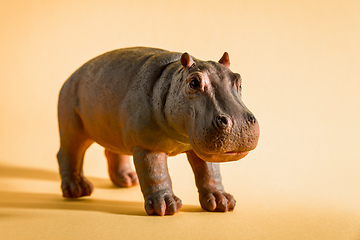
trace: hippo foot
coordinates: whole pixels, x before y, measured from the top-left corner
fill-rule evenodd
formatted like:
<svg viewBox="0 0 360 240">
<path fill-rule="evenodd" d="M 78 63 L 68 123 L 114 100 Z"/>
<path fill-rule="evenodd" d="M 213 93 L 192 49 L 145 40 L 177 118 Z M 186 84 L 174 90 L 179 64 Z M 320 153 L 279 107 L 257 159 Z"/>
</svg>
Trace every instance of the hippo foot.
<svg viewBox="0 0 360 240">
<path fill-rule="evenodd" d="M 178 212 L 182 206 L 182 203 L 180 199 L 174 195 L 172 191 L 166 190 L 160 190 L 160 191 L 152 193 L 145 198 L 145 209 L 148 215 L 157 215 L 161 216 L 168 215 L 173 215 Z"/>
<path fill-rule="evenodd" d="M 234 210 L 236 202 L 234 198 L 231 194 L 222 191 L 214 190 L 216 191 L 212 191 L 204 193 L 199 195 L 200 204 L 203 209 L 208 211 L 223 212 L 230 211 Z"/>
<path fill-rule="evenodd" d="M 61 186 L 63 194 L 63 197 L 68 198 L 77 198 L 85 196 L 90 196 L 93 191 L 93 186 L 91 182 L 84 177 L 82 176 L 73 177 L 75 176 L 71 177 L 63 177 Z"/>
<path fill-rule="evenodd" d="M 122 170 L 118 170 L 120 171 L 110 173 L 110 178 L 111 180 L 116 186 L 121 187 L 130 187 L 136 185 L 140 184 L 139 183 L 137 175 L 135 171 L 127 170 L 129 169 L 126 169 Z"/>
</svg>

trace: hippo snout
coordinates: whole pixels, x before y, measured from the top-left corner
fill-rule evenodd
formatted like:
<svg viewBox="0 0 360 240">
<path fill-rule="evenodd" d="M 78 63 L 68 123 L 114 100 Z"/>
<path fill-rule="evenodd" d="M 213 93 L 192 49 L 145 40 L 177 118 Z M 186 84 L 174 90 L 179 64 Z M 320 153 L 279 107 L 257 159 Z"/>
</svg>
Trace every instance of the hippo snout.
<svg viewBox="0 0 360 240">
<path fill-rule="evenodd" d="M 247 111 L 236 115 L 218 114 L 213 117 L 212 124 L 207 127 L 202 128 L 197 125 L 196 129 L 191 136 L 193 140 L 192 144 L 195 152 L 204 160 L 210 162 L 223 162 L 239 160 L 247 155 L 251 151 L 255 149 L 257 145 L 260 131 L 258 121 L 252 113 Z"/>
</svg>

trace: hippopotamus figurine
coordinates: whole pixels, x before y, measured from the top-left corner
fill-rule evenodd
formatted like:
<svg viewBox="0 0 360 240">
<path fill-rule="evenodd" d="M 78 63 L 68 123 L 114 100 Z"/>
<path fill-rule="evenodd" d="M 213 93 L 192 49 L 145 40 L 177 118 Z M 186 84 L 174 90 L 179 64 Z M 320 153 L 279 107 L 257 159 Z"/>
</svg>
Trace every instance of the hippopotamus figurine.
<svg viewBox="0 0 360 240">
<path fill-rule="evenodd" d="M 145 209 L 148 215 L 172 215 L 178 212 L 182 205 L 181 200 L 174 195 L 167 165 L 167 157 L 185 153 L 194 173 L 201 206 L 208 211 L 232 211 L 235 206 L 235 200 L 232 195 L 224 191 L 218 163 L 238 160 L 244 157 L 258 145 L 259 127 L 257 120 L 241 100 L 241 76 L 229 70 L 230 63 L 229 56 L 226 51 L 218 62 L 197 60 L 187 53 L 172 52 L 160 49 L 141 47 L 114 50 L 101 55 L 87 62 L 71 75 L 61 89 L 58 102 L 58 117 L 60 137 L 60 148 L 57 156 L 62 183 L 63 198 L 75 198 L 91 195 L 94 186 L 83 175 L 83 160 L 85 152 L 90 145 L 95 142 L 104 147 L 110 178 L 117 186 L 128 187 L 139 183 L 145 200 Z M 136 173 L 132 170 L 129 159 L 132 154 Z"/>
</svg>

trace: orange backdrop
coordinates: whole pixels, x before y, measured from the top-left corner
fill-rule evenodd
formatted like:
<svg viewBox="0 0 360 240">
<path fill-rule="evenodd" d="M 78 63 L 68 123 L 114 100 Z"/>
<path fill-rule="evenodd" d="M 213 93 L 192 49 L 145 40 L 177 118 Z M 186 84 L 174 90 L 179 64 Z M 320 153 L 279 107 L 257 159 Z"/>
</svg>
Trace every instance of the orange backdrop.
<svg viewBox="0 0 360 240">
<path fill-rule="evenodd" d="M 109 227 L 119 220 L 130 223 L 120 231 L 128 237 L 140 236 L 154 230 L 153 237 L 170 236 L 216 239 L 237 236 L 248 239 L 355 239 L 360 236 L 360 153 L 359 149 L 360 137 L 360 46 L 360 2 L 351 0 L 317 1 L 252 0 L 230 1 L 172 1 L 166 0 L 144 1 L 91 1 L 1 0 L 0 6 L 0 199 L 0 228 L 5 229 L 5 236 L 23 237 L 16 230 L 20 223 L 24 227 L 26 236 L 65 237 L 58 225 L 72 226 L 68 216 L 81 219 L 81 232 L 72 229 L 69 236 L 99 239 L 105 236 L 111 239 L 119 229 Z M 224 51 L 230 52 L 231 69 L 243 76 L 243 100 L 260 121 L 261 133 L 258 148 L 241 161 L 221 165 L 225 187 L 238 201 L 235 212 L 224 214 L 198 213 L 197 195 L 191 171 L 184 154 L 168 160 L 175 192 L 183 201 L 186 209 L 176 217 L 152 220 L 166 227 L 165 231 L 152 223 L 143 215 L 141 194 L 138 187 L 126 190 L 112 189 L 107 181 L 106 164 L 101 147 L 94 145 L 88 150 L 85 161 L 85 174 L 94 178 L 96 189 L 91 201 L 68 203 L 61 201 L 55 154 L 59 145 L 56 114 L 57 95 L 62 84 L 71 73 L 87 60 L 106 51 L 129 46 L 152 46 L 180 52 L 186 51 L 198 58 L 218 60 Z M 106 226 L 106 235 L 101 229 L 85 227 L 96 223 Z M 137 210 L 125 210 L 124 214 L 116 214 L 117 208 L 124 209 L 129 206 Z M 17 216 L 8 221 L 2 221 L 3 216 Z M 113 202 L 119 200 L 130 201 L 130 205 Z M 40 231 L 40 225 L 45 226 L 48 232 Z M 50 216 L 51 222 L 45 220 L 42 216 Z M 179 230 L 182 226 L 189 231 Z"/>
</svg>

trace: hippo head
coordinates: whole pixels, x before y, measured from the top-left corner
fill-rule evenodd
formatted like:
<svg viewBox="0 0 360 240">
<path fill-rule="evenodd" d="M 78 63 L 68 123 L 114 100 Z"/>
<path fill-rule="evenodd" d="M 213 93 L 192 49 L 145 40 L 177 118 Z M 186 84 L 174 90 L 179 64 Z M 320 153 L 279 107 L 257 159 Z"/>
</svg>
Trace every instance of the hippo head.
<svg viewBox="0 0 360 240">
<path fill-rule="evenodd" d="M 182 54 L 180 61 L 182 65 L 180 73 L 180 87 L 178 87 L 178 104 L 182 105 L 181 115 L 176 116 L 178 122 L 183 119 L 182 127 L 184 135 L 187 135 L 192 148 L 197 155 L 203 160 L 211 162 L 223 162 L 239 160 L 244 157 L 257 146 L 259 135 L 259 126 L 258 122 L 254 116 L 244 104 L 241 98 L 241 78 L 239 74 L 233 72 L 229 69 L 230 63 L 228 53 L 225 52 L 219 62 L 207 61 L 201 61 L 193 58 L 187 53 Z"/>
</svg>

